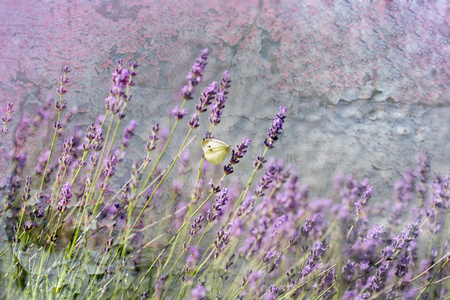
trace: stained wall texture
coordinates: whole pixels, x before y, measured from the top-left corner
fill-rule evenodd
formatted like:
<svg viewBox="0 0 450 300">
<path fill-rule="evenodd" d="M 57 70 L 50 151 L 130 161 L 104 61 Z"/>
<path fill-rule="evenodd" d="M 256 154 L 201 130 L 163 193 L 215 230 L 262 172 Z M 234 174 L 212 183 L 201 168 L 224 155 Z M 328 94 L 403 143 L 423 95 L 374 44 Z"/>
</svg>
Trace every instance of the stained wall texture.
<svg viewBox="0 0 450 300">
<path fill-rule="evenodd" d="M 60 67 L 67 65 L 73 68 L 68 96 L 69 105 L 78 105 L 77 123 L 85 126 L 103 110 L 103 100 L 108 94 L 111 74 L 118 58 L 138 61 L 140 67 L 127 117 L 135 119 L 140 123 L 138 137 L 145 140 L 152 125 L 158 121 L 170 127 L 169 111 L 180 102 L 179 91 L 195 58 L 204 47 L 211 51 L 205 81 L 219 80 L 224 70 L 230 70 L 233 82 L 223 120 L 215 135 L 236 145 L 246 135 L 254 141 L 249 153 L 253 158 L 263 150 L 262 142 L 272 119 L 281 104 L 288 108 L 285 130 L 273 154 L 298 168 L 302 181 L 311 186 L 315 195 L 330 196 L 333 179 L 337 172 L 355 173 L 358 178 L 370 177 L 380 200 L 392 194 L 389 189 L 405 167 L 414 168 L 416 154 L 425 149 L 432 155 L 432 169 L 445 173 L 450 169 L 449 94 L 449 11 L 447 1 L 244 1 L 49 1 L 2 1 L 0 7 L 0 110 L 11 100 L 17 108 L 12 139 L 19 139 L 19 118 L 31 118 L 39 104 L 45 102 L 48 94 L 54 94 Z M 48 137 L 33 142 L 38 150 L 48 143 Z M 4 143 L 2 151 L 7 151 L 10 140 Z M 50 133 L 52 127 L 40 129 Z M 3 164 L 3 175 L 8 171 Z"/>
</svg>

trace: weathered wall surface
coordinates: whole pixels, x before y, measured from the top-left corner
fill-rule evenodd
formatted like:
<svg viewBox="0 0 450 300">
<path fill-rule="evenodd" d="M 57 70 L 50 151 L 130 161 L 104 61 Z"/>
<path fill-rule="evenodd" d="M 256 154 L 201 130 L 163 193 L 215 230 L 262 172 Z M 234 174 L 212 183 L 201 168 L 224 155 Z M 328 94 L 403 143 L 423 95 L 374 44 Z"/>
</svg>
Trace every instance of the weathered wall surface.
<svg viewBox="0 0 450 300">
<path fill-rule="evenodd" d="M 133 100 L 127 116 L 138 120 L 142 126 L 138 134 L 144 139 L 148 136 L 147 128 L 158 121 L 167 121 L 167 112 L 180 101 L 178 92 L 195 57 L 206 47 L 211 51 L 205 81 L 219 80 L 224 70 L 229 69 L 233 80 L 223 121 L 216 135 L 236 145 L 245 134 L 254 140 L 249 153 L 254 156 L 261 152 L 265 132 L 280 104 L 288 107 L 288 115 L 283 136 L 273 153 L 299 168 L 302 178 L 318 193 L 327 194 L 336 171 L 356 172 L 358 177 L 369 177 L 381 189 L 398 177 L 403 168 L 413 166 L 416 154 L 422 149 L 428 149 L 432 157 L 432 168 L 442 172 L 450 170 L 449 93 L 449 17 L 447 0 L 419 3 L 382 1 L 350 3 L 343 1 L 247 1 L 247 5 L 237 1 L 34 1 L 32 5 L 27 1 L 2 1 L 0 6 L 0 110 L 9 100 L 17 105 L 16 120 L 32 115 L 39 103 L 44 103 L 48 93 L 54 94 L 59 68 L 67 64 L 73 68 L 70 76 L 72 81 L 67 98 L 70 104 L 78 105 L 81 113 L 76 121 L 85 125 L 103 111 L 103 99 L 107 96 L 111 74 L 117 59 L 137 60 L 140 65 Z M 17 121 L 12 128 L 17 131 Z"/>
</svg>

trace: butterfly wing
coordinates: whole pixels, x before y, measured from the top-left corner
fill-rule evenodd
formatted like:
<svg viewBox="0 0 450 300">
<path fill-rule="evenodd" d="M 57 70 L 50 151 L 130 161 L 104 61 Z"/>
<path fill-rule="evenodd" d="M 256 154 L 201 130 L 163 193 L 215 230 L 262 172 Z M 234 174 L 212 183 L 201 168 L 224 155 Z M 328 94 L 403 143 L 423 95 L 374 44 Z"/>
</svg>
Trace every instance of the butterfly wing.
<svg viewBox="0 0 450 300">
<path fill-rule="evenodd" d="M 220 146 L 212 148 L 205 152 L 205 156 L 208 161 L 214 164 L 219 164 L 223 162 L 227 156 L 230 150 L 230 147 L 226 146 Z"/>
<path fill-rule="evenodd" d="M 210 162 L 214 164 L 220 164 L 226 157 L 230 151 L 230 145 L 228 145 L 221 141 L 213 139 L 209 139 L 202 141 L 202 148 L 204 152 L 205 158 Z"/>
</svg>

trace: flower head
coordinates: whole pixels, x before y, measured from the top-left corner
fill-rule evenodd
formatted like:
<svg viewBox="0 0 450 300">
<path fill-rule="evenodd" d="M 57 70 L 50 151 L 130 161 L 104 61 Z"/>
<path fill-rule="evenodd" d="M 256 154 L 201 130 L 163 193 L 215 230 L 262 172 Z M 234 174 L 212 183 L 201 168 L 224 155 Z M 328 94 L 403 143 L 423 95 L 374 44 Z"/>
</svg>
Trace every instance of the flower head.
<svg viewBox="0 0 450 300">
<path fill-rule="evenodd" d="M 286 116 L 285 115 L 287 110 L 285 106 L 280 106 L 279 111 L 274 119 L 272 123 L 272 125 L 268 132 L 268 135 L 264 142 L 265 146 L 269 148 L 273 148 L 274 146 L 273 147 L 274 142 L 278 139 L 278 135 L 282 132 L 282 127 L 284 120 Z"/>
</svg>

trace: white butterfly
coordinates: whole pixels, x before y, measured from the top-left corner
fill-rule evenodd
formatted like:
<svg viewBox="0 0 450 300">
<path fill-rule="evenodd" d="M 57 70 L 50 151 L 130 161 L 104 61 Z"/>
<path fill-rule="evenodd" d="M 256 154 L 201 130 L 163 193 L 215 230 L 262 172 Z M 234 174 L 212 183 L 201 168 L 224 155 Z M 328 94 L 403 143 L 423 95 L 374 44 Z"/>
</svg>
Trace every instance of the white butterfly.
<svg viewBox="0 0 450 300">
<path fill-rule="evenodd" d="M 221 141 L 214 139 L 207 139 L 202 141 L 202 148 L 204 152 L 205 158 L 210 162 L 214 164 L 219 164 L 224 161 L 231 149 L 231 145 L 227 145 L 227 144 Z"/>
</svg>

